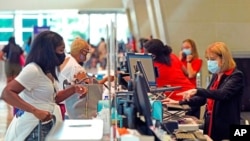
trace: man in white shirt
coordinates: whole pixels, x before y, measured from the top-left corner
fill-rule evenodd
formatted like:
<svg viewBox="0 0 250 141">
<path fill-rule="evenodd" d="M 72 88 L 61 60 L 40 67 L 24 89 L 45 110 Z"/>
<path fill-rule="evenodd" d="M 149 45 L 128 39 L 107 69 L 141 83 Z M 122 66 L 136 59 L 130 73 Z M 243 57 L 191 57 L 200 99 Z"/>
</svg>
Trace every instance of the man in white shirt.
<svg viewBox="0 0 250 141">
<path fill-rule="evenodd" d="M 83 82 L 84 83 L 89 83 L 89 79 L 84 68 L 79 64 L 82 64 L 85 60 L 86 62 L 86 57 L 89 51 L 89 46 L 87 42 L 80 38 L 76 38 L 72 43 L 71 46 L 71 50 L 69 55 L 68 53 L 64 61 L 60 66 L 60 72 L 58 76 L 59 82 L 59 89 L 61 90 L 70 85 Z M 79 94 L 75 94 L 65 100 L 65 104 L 68 117 L 71 119 L 82 119 L 90 117 L 86 115 L 86 97 L 84 98 L 79 98 Z M 99 81 L 98 83 L 101 84 L 105 83 L 108 79 L 106 76 L 104 79 Z M 94 107 L 93 109 L 97 107 L 96 105 L 87 105 Z M 93 93 L 96 94 L 100 94 L 98 93 Z"/>
</svg>

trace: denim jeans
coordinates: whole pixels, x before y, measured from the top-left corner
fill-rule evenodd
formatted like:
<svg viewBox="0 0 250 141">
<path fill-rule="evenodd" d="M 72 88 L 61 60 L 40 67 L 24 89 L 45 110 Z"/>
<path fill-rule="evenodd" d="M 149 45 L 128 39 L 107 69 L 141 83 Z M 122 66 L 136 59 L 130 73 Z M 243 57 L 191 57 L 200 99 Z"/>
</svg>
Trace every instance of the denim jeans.
<svg viewBox="0 0 250 141">
<path fill-rule="evenodd" d="M 40 136 L 41 141 L 44 141 L 49 132 L 53 126 L 53 122 L 51 120 L 50 122 L 45 124 L 37 125 L 27 137 L 25 140 L 26 141 L 38 141 L 38 137 Z M 41 126 L 41 133 L 39 133 L 39 129 L 38 131 L 39 126 Z"/>
</svg>

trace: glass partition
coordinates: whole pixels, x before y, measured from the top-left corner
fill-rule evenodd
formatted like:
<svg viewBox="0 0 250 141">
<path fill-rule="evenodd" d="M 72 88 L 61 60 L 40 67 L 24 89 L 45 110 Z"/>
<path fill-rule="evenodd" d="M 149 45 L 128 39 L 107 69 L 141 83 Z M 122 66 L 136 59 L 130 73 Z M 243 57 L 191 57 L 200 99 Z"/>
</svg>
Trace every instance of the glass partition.
<svg viewBox="0 0 250 141">
<path fill-rule="evenodd" d="M 28 39 L 33 33 L 33 26 L 50 26 L 50 30 L 54 31 L 62 35 L 65 41 L 66 47 L 66 51 L 68 52 L 70 48 L 70 45 L 73 39 L 77 37 L 80 37 L 86 40 L 89 40 L 92 45 L 98 45 L 101 37 L 106 38 L 106 25 L 110 26 L 112 21 L 117 29 L 117 40 L 120 41 L 122 40 L 126 42 L 127 41 L 128 25 L 127 17 L 125 13 L 112 12 L 108 13 L 98 13 L 98 11 L 89 12 L 81 14 L 79 14 L 77 10 L 58 10 L 54 11 L 22 11 L 0 12 L 0 45 L 6 44 L 10 36 L 15 36 L 18 44 L 22 46 Z"/>
<path fill-rule="evenodd" d="M 109 27 L 111 26 L 111 22 L 115 22 L 115 14 L 91 14 L 89 15 L 90 17 L 90 43 L 97 46 L 100 41 L 101 38 L 106 38 L 107 34 L 106 27 L 109 26 Z"/>
<path fill-rule="evenodd" d="M 51 30 L 56 32 L 63 36 L 65 43 L 67 52 L 71 51 L 70 50 L 70 45 L 75 37 L 80 37 L 91 42 L 89 43 L 96 46 L 100 43 L 100 38 L 105 38 L 108 47 L 107 64 L 106 69 L 102 71 L 109 75 L 114 75 L 117 79 L 116 72 L 118 53 L 116 41 L 127 41 L 128 25 L 127 17 L 125 13 L 119 13 L 115 12 L 105 13 L 92 12 L 80 14 L 76 11 L 68 11 L 62 10 L 64 11 L 20 11 L 16 11 L 8 13 L 8 14 L 0 12 L 0 45 L 6 45 L 10 36 L 15 36 L 17 44 L 24 46 L 24 43 L 27 42 L 28 38 L 33 35 L 33 26 L 49 26 Z M 115 79 L 114 83 L 109 82 L 105 85 L 109 87 L 104 90 L 108 90 L 108 97 L 106 101 L 110 108 L 112 98 L 116 99 L 115 94 L 117 88 Z M 117 125 L 117 122 L 122 122 L 121 118 L 117 119 L 116 107 L 114 107 L 113 110 L 109 110 L 109 116 L 112 111 L 112 119 L 108 119 L 109 123 L 112 124 Z M 95 90 L 92 91 L 97 90 L 96 88 L 91 88 Z M 102 97 L 97 99 L 103 99 Z"/>
</svg>

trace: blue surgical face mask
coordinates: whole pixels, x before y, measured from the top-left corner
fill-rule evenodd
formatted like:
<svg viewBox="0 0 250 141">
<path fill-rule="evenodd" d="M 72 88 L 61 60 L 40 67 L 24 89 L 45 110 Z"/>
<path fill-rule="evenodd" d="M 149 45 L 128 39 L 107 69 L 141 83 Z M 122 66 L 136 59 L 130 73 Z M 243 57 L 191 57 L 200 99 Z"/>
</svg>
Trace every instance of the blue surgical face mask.
<svg viewBox="0 0 250 141">
<path fill-rule="evenodd" d="M 80 54 L 80 59 L 81 61 L 85 61 L 86 59 L 86 57 L 82 54 Z"/>
<path fill-rule="evenodd" d="M 218 63 L 218 61 L 214 60 L 208 60 L 207 63 L 208 68 L 209 72 L 211 72 L 213 74 L 218 73 L 220 70 Z"/>
<path fill-rule="evenodd" d="M 192 51 L 191 53 L 191 49 L 185 49 L 185 48 L 182 50 L 185 55 L 191 55 Z"/>
</svg>

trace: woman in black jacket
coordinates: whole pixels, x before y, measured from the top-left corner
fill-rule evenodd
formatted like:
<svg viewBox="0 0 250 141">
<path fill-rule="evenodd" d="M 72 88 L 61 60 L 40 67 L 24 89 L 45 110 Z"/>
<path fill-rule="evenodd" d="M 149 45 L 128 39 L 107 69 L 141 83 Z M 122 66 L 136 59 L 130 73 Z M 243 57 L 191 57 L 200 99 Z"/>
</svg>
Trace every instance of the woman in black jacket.
<svg viewBox="0 0 250 141">
<path fill-rule="evenodd" d="M 204 98 L 208 99 L 205 113 L 205 119 L 204 134 L 208 134 L 214 141 L 220 141 L 224 139 L 229 139 L 230 135 L 230 125 L 240 125 L 241 98 L 243 93 L 244 83 L 243 77 L 244 77 L 242 72 L 236 69 L 236 65 L 234 61 L 230 52 L 226 46 L 226 44 L 222 42 L 216 42 L 211 44 L 206 51 L 206 55 L 208 67 L 208 69 L 213 75 L 210 83 L 207 89 L 199 88 L 186 91 L 178 94 L 182 95 L 185 100 L 179 102 L 180 104 L 199 105 L 205 104 Z"/>
</svg>

